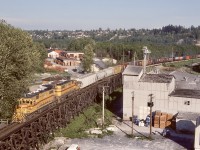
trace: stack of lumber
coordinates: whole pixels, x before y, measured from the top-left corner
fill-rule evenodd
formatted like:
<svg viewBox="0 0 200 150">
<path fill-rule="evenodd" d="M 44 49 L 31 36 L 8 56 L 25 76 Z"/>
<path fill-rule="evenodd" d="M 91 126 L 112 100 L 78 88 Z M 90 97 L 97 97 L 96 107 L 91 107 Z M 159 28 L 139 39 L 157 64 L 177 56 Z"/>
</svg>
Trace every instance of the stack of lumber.
<svg viewBox="0 0 200 150">
<path fill-rule="evenodd" d="M 159 128 L 160 124 L 159 125 L 160 121 L 160 117 L 157 115 L 155 115 L 154 118 L 154 126 L 155 128 Z"/>
<path fill-rule="evenodd" d="M 162 115 L 160 117 L 160 128 L 164 129 L 166 127 L 167 113 L 162 113 Z"/>
<path fill-rule="evenodd" d="M 155 113 L 154 118 L 154 120 L 153 124 L 154 122 L 154 127 L 156 128 L 160 128 L 164 129 L 166 127 L 170 127 L 174 128 L 172 127 L 176 126 L 174 122 L 173 123 L 174 118 L 172 114 L 171 113 L 161 112 L 160 110 L 156 110 Z"/>
<path fill-rule="evenodd" d="M 170 114 L 167 114 L 166 127 L 170 127 L 172 123 L 172 121 L 173 115 L 169 113 Z"/>
<path fill-rule="evenodd" d="M 158 110 L 155 112 L 154 121 L 154 126 L 155 128 L 159 128 L 160 126 L 160 120 L 161 112 L 162 111 Z"/>
</svg>

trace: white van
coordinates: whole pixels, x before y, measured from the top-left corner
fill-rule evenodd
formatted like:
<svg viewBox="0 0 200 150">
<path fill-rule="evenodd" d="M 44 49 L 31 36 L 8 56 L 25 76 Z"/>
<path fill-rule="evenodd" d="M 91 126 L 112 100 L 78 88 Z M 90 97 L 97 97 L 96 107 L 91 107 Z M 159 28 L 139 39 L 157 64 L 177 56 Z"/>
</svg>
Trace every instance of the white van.
<svg viewBox="0 0 200 150">
<path fill-rule="evenodd" d="M 80 150 L 80 147 L 76 144 L 72 144 L 71 146 L 66 149 L 67 150 Z"/>
</svg>

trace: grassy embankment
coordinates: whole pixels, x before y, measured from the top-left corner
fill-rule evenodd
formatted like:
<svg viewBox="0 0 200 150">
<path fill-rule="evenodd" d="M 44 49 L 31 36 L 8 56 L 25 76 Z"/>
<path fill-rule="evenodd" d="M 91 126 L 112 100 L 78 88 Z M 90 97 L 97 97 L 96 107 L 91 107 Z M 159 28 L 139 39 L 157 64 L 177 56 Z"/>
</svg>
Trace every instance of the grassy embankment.
<svg viewBox="0 0 200 150">
<path fill-rule="evenodd" d="M 83 113 L 78 116 L 77 116 L 72 120 L 70 124 L 68 124 L 66 128 L 63 128 L 56 132 L 55 135 L 56 136 L 62 136 L 72 138 L 81 138 L 90 136 L 85 132 L 85 131 L 91 128 L 95 128 L 99 127 L 98 122 L 97 120 L 102 117 L 102 109 L 100 105 L 96 104 L 92 105 L 94 106 L 91 106 L 85 110 L 84 109 Z M 110 124 L 110 121 L 107 120 L 111 120 L 113 114 L 109 111 L 106 108 L 105 110 L 105 115 L 107 119 L 105 119 L 105 126 Z"/>
<path fill-rule="evenodd" d="M 95 104 L 87 108 L 78 116 L 71 120 L 70 124 L 68 124 L 66 128 L 62 128 L 59 130 L 55 132 L 55 136 L 60 137 L 58 136 L 62 136 L 70 138 L 79 138 L 90 137 L 89 133 L 84 132 L 91 128 L 102 128 L 102 127 L 99 122 L 102 122 L 97 120 L 100 120 L 102 117 L 102 105 L 100 104 L 96 104 L 95 102 Z M 112 119 L 114 115 L 112 112 L 105 108 L 105 122 L 104 127 L 106 127 L 112 123 Z M 106 103 L 108 101 L 113 101 L 117 99 L 117 96 L 121 90 L 118 90 L 112 93 L 118 93 L 116 94 L 111 94 L 110 96 L 106 96 L 105 99 Z M 112 133 L 110 132 L 103 132 L 103 134 L 102 135 L 98 135 L 98 137 L 103 137 L 104 135 L 108 135 Z"/>
</svg>

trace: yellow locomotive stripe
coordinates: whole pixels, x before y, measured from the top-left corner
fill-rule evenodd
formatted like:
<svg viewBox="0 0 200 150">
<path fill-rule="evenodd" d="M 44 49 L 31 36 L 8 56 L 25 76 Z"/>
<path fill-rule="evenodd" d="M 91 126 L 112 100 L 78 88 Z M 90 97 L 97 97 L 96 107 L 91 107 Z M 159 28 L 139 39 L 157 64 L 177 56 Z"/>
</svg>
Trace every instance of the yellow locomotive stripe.
<svg viewBox="0 0 200 150">
<path fill-rule="evenodd" d="M 77 87 L 74 85 L 70 87 L 63 90 L 55 90 L 55 92 L 62 92 L 72 88 L 75 89 L 72 87 Z"/>
<path fill-rule="evenodd" d="M 20 107 L 22 108 L 26 108 L 33 107 L 37 105 L 43 101 L 51 97 L 54 97 L 56 95 L 52 95 L 48 97 L 43 99 L 36 103 L 31 105 L 32 106 Z"/>
</svg>

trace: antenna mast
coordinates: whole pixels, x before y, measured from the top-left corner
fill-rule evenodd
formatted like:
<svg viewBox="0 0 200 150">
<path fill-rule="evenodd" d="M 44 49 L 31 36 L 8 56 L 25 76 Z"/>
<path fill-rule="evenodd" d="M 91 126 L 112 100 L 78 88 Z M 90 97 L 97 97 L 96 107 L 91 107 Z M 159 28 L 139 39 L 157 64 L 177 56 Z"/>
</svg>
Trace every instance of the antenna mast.
<svg viewBox="0 0 200 150">
<path fill-rule="evenodd" d="M 146 64 L 147 54 L 148 54 L 152 53 L 147 49 L 147 46 L 144 46 L 142 50 L 143 50 L 143 54 L 144 60 L 143 66 L 144 74 L 146 73 Z"/>
</svg>

